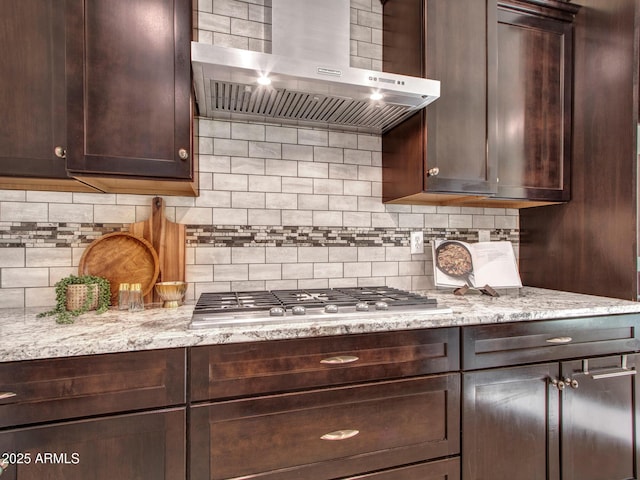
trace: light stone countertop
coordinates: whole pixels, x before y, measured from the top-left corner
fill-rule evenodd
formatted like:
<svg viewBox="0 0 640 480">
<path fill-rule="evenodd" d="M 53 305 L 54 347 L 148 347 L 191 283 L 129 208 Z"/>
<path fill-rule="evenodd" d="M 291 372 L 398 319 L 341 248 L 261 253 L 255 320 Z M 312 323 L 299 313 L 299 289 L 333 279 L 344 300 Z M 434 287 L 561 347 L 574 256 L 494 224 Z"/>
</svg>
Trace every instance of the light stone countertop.
<svg viewBox="0 0 640 480">
<path fill-rule="evenodd" d="M 452 290 L 434 290 L 420 293 L 437 299 L 439 307 L 451 307 L 452 314 L 390 313 L 386 318 L 361 318 L 336 321 L 289 320 L 257 326 L 230 326 L 201 329 L 188 329 L 194 305 L 185 305 L 175 309 L 150 308 L 142 312 L 133 313 L 111 310 L 103 314 L 88 313 L 81 316 L 71 325 L 57 325 L 54 317 L 37 318 L 36 314 L 45 309 L 0 309 L 0 362 L 166 348 L 347 334 L 494 323 L 632 313 L 640 313 L 640 303 L 615 299 L 526 287 L 502 292 L 496 299 L 473 291 L 462 297 L 453 295 Z"/>
</svg>

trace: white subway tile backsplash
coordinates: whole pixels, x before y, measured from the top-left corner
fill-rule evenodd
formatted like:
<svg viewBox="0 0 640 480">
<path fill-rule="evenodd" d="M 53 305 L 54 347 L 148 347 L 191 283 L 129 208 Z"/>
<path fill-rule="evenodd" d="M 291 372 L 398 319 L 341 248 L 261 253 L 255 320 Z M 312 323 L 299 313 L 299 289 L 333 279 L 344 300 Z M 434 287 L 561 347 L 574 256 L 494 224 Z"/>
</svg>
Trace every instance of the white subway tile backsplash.
<svg viewBox="0 0 640 480">
<path fill-rule="evenodd" d="M 495 227 L 495 218 L 491 215 L 473 215 L 472 223 L 474 228 L 483 229 L 491 229 Z"/>
<path fill-rule="evenodd" d="M 357 261 L 357 247 L 328 247 L 329 257 L 329 262 L 353 262 Z"/>
<path fill-rule="evenodd" d="M 280 143 L 268 142 L 263 142 L 249 141 L 249 155 L 252 157 L 262 157 L 267 158 L 278 159 L 282 158 L 282 146 Z"/>
<path fill-rule="evenodd" d="M 282 158 L 284 159 L 306 161 L 313 161 L 313 147 L 305 145 L 298 145 L 282 144 Z"/>
<path fill-rule="evenodd" d="M 328 131 L 320 130 L 300 129 L 298 132 L 298 143 L 302 145 L 328 146 Z"/>
<path fill-rule="evenodd" d="M 368 197 L 372 195 L 371 182 L 354 180 L 345 180 L 343 184 L 344 192 L 347 195 L 352 195 L 362 197 Z"/>
<path fill-rule="evenodd" d="M 359 260 L 356 262 L 344 262 L 344 276 L 348 278 L 349 277 L 356 277 L 360 278 L 367 277 L 371 277 L 372 270 L 372 266 L 371 262 L 367 262 Z"/>
<path fill-rule="evenodd" d="M 231 263 L 231 249 L 224 247 L 219 247 L 199 246 L 198 248 L 194 248 L 195 263 L 200 265 L 229 264 Z"/>
<path fill-rule="evenodd" d="M 313 214 L 313 226 L 343 226 L 343 216 L 342 212 L 314 211 Z"/>
<path fill-rule="evenodd" d="M 25 288 L 25 307 L 29 308 L 42 307 L 47 307 L 56 303 L 56 293 L 54 288 Z"/>
<path fill-rule="evenodd" d="M 371 213 L 365 212 L 343 212 L 343 224 L 355 227 L 372 227 Z"/>
<path fill-rule="evenodd" d="M 231 204 L 232 208 L 265 208 L 265 193 L 257 192 L 232 192 L 231 195 L 232 195 Z"/>
<path fill-rule="evenodd" d="M 84 205 L 68 203 L 69 204 L 57 203 L 53 203 L 49 205 L 49 215 L 48 217 L 50 222 L 90 223 L 94 222 L 94 209 L 93 205 Z"/>
<path fill-rule="evenodd" d="M 364 150 L 344 149 L 344 164 L 363 165 L 372 165 L 372 151 Z"/>
<path fill-rule="evenodd" d="M 296 263 L 298 260 L 298 247 L 265 247 L 265 259 L 266 263 L 275 263 L 279 264 L 284 263 Z"/>
<path fill-rule="evenodd" d="M 223 173 L 230 173 L 231 169 L 231 157 L 227 156 L 201 155 L 200 154 L 199 159 L 200 176 L 202 179 L 202 172 Z"/>
<path fill-rule="evenodd" d="M 399 223 L 399 227 L 404 228 L 411 228 L 416 229 L 414 228 L 422 229 L 424 226 L 424 215 L 416 214 L 401 213 L 398 215 Z"/>
<path fill-rule="evenodd" d="M 281 225 L 282 221 L 281 216 L 281 210 L 250 209 L 248 212 L 248 225 L 265 226 L 270 226 Z"/>
<path fill-rule="evenodd" d="M 343 263 L 315 263 L 313 267 L 313 277 L 317 279 L 320 278 L 343 278 Z"/>
<path fill-rule="evenodd" d="M 313 263 L 304 263 L 300 263 L 290 264 L 282 264 L 282 277 L 285 279 L 308 279 L 313 278 Z M 298 261 L 301 261 L 300 256 Z"/>
<path fill-rule="evenodd" d="M 385 247 L 358 247 L 358 262 L 365 262 L 384 261 L 386 258 L 386 252 Z"/>
<path fill-rule="evenodd" d="M 212 32 L 231 33 L 231 25 L 230 18 L 219 15 L 212 14 L 204 12 L 200 12 L 198 15 L 198 19 L 197 26 L 199 30 L 212 31 Z"/>
<path fill-rule="evenodd" d="M 313 148 L 314 162 L 340 163 L 344 163 L 344 152 L 342 148 L 317 146 Z"/>
<path fill-rule="evenodd" d="M 350 210 L 353 211 L 357 210 L 357 197 L 353 196 L 331 195 L 329 198 L 329 210 L 335 210 L 346 211 Z M 345 221 L 345 225 L 353 225 L 350 223 Z"/>
<path fill-rule="evenodd" d="M 30 248 L 26 249 L 25 263 L 26 267 L 70 267 L 72 264 L 72 255 L 71 248 L 57 248 L 53 247 L 39 248 Z"/>
<path fill-rule="evenodd" d="M 222 138 L 216 138 L 213 142 L 213 154 L 227 156 L 240 156 L 245 157 L 249 156 L 249 142 L 246 140 L 238 140 Z"/>
<path fill-rule="evenodd" d="M 328 163 L 302 162 L 298 162 L 298 174 L 300 177 L 323 178 L 328 178 L 329 174 L 329 167 Z"/>
<path fill-rule="evenodd" d="M 329 178 L 335 179 L 356 180 L 358 179 L 358 167 L 354 165 L 340 164 L 329 164 Z"/>
<path fill-rule="evenodd" d="M 212 8 L 213 13 L 223 16 L 239 18 L 244 19 L 248 19 L 249 5 L 245 2 L 233 0 L 227 0 L 223 2 L 217 1 L 213 2 Z"/>
<path fill-rule="evenodd" d="M 33 268 L 10 268 L 2 268 L 1 272 L 1 288 L 34 287 L 49 287 L 49 269 L 45 267 Z"/>
<path fill-rule="evenodd" d="M 213 271 L 214 267 L 211 265 L 187 265 L 185 269 L 185 277 L 186 281 L 190 283 L 199 282 L 212 282 L 214 279 L 214 275 Z"/>
<path fill-rule="evenodd" d="M 282 266 L 279 264 L 250 264 L 249 267 L 249 280 L 282 280 Z"/>
<path fill-rule="evenodd" d="M 310 178 L 284 177 L 282 177 L 282 193 L 304 193 L 309 194 L 313 193 L 313 180 Z"/>
<path fill-rule="evenodd" d="M 328 199 L 328 195 L 315 195 L 300 194 L 298 197 L 298 207 L 303 210 L 328 210 L 329 206 Z"/>
<path fill-rule="evenodd" d="M 196 225 L 208 225 L 212 224 L 212 212 L 215 219 L 216 210 L 224 210 L 224 209 L 192 207 L 176 207 L 176 222 L 180 223 Z"/>
<path fill-rule="evenodd" d="M 63 203 L 67 204 L 73 202 L 73 194 L 70 192 L 37 191 L 36 191 L 26 191 L 26 202 Z"/>
<path fill-rule="evenodd" d="M 94 205 L 94 221 L 97 223 L 132 223 L 136 221 L 136 210 L 135 206 L 125 205 L 126 206 L 114 205 Z"/>
<path fill-rule="evenodd" d="M 289 127 L 267 126 L 266 129 L 266 136 L 265 140 L 268 142 L 274 142 L 286 144 L 297 144 L 298 140 L 298 129 Z"/>
<path fill-rule="evenodd" d="M 387 261 L 383 262 L 371 262 L 372 270 L 372 277 L 380 276 L 391 277 L 398 276 L 399 269 L 398 262 L 390 262 Z"/>
<path fill-rule="evenodd" d="M 241 174 L 233 174 L 215 173 L 213 176 L 213 185 L 215 190 L 245 191 L 249 190 L 248 189 L 248 176 Z"/>
<path fill-rule="evenodd" d="M 298 195 L 291 193 L 266 193 L 266 209 L 297 209 Z"/>
<path fill-rule="evenodd" d="M 281 213 L 282 225 L 287 226 L 313 226 L 313 212 L 309 210 L 283 210 Z"/>
<path fill-rule="evenodd" d="M 258 176 L 260 175 L 249 175 L 248 187 L 250 191 L 273 192 L 282 192 L 282 179 L 280 176 L 272 175 Z"/>
<path fill-rule="evenodd" d="M 343 192 L 343 181 L 334 179 L 314 179 L 314 194 L 337 194 L 341 195 Z"/>
<path fill-rule="evenodd" d="M 325 288 L 329 288 L 329 279 L 314 279 L 306 280 L 308 279 L 298 280 L 298 288 L 304 289 Z"/>
<path fill-rule="evenodd" d="M 298 173 L 298 162 L 296 161 L 289 160 L 267 159 L 265 165 L 265 173 L 269 175 L 285 177 L 297 177 Z M 285 178 L 282 179 L 284 189 L 284 184 Z"/>
<path fill-rule="evenodd" d="M 227 208 L 231 207 L 231 195 L 236 192 L 225 191 L 205 190 L 201 190 L 200 196 L 196 198 L 195 206 L 200 207 L 208 207 Z"/>
<path fill-rule="evenodd" d="M 9 222 L 44 222 L 48 221 L 48 203 L 4 202 L 4 201 L 0 203 L 0 221 Z"/>
<path fill-rule="evenodd" d="M 328 141 L 330 147 L 336 147 L 348 149 L 357 149 L 357 140 L 358 142 L 357 134 L 350 133 L 329 131 Z"/>
<path fill-rule="evenodd" d="M 231 174 L 265 174 L 265 159 L 261 158 L 232 157 L 231 157 Z"/>
<path fill-rule="evenodd" d="M 214 265 L 213 268 L 215 282 L 230 282 L 248 280 L 248 264 L 233 264 L 231 265 Z"/>
<path fill-rule="evenodd" d="M 244 264 L 265 263 L 265 247 L 231 247 L 231 258 L 233 264 Z"/>
<path fill-rule="evenodd" d="M 25 308 L 25 288 L 11 288 L 3 286 L 0 290 L 0 305 L 4 308 Z M 48 307 L 55 304 L 55 295 L 53 300 L 48 303 Z"/>
<path fill-rule="evenodd" d="M 25 259 L 26 255 L 25 252 L 26 248 L 0 248 L 0 269 L 7 267 L 25 267 Z"/>
</svg>

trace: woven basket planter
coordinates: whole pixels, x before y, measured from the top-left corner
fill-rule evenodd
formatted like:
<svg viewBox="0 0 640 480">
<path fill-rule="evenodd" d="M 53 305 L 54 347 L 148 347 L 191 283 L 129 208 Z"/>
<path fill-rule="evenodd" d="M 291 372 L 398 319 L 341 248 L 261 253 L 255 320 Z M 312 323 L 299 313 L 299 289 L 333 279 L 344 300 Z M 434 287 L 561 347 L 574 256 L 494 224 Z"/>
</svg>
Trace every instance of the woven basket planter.
<svg viewBox="0 0 640 480">
<path fill-rule="evenodd" d="M 83 307 L 89 295 L 89 289 L 93 289 L 93 296 L 91 302 L 86 309 L 93 310 L 97 309 L 99 297 L 99 284 L 93 284 L 89 285 L 83 284 L 72 284 L 67 286 L 66 295 L 66 308 L 68 311 L 77 310 Z"/>
</svg>

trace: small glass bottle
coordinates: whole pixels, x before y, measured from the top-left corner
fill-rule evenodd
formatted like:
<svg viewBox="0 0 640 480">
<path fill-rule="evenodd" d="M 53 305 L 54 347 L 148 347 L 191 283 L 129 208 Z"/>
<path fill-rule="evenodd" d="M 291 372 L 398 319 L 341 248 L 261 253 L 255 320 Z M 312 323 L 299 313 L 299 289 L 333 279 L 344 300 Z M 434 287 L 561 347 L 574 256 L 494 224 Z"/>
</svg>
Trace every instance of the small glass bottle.
<svg viewBox="0 0 640 480">
<path fill-rule="evenodd" d="M 132 312 L 143 311 L 144 307 L 142 291 L 140 283 L 134 283 L 130 285 L 129 300 L 129 311 Z"/>
<path fill-rule="evenodd" d="M 130 288 L 129 283 L 119 283 L 118 310 L 128 310 L 130 306 L 129 304 Z"/>
</svg>

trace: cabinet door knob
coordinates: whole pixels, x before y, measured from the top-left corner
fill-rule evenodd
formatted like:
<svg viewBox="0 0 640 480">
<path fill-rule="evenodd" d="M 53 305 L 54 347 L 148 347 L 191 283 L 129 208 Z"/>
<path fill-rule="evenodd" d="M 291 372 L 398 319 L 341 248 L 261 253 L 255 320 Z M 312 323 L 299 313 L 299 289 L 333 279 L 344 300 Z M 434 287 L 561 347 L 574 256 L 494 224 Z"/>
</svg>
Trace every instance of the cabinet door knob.
<svg viewBox="0 0 640 480">
<path fill-rule="evenodd" d="M 432 167 L 434 168 L 430 168 L 427 172 L 427 177 L 436 176 L 439 174 L 439 168 L 437 167 Z"/>
<path fill-rule="evenodd" d="M 555 387 L 560 391 L 564 390 L 567 385 L 564 381 L 560 380 L 560 381 L 554 378 L 552 379 L 550 379 L 550 384 Z"/>
<path fill-rule="evenodd" d="M 564 383 L 568 386 L 569 386 L 573 389 L 578 389 L 579 387 L 579 383 L 576 379 L 572 379 L 572 378 L 567 377 L 564 379 Z"/>
<path fill-rule="evenodd" d="M 58 158 L 62 158 L 62 159 L 66 158 L 66 150 L 61 146 L 56 146 L 54 149 L 54 153 Z"/>
<path fill-rule="evenodd" d="M 359 434 L 359 430 L 345 429 L 347 430 L 340 430 L 327 433 L 319 437 L 324 440 L 335 441 L 345 440 L 353 437 Z"/>
<path fill-rule="evenodd" d="M 179 158 L 182 160 L 186 160 L 189 158 L 189 154 L 187 150 L 183 148 L 180 148 L 178 151 Z"/>
</svg>

